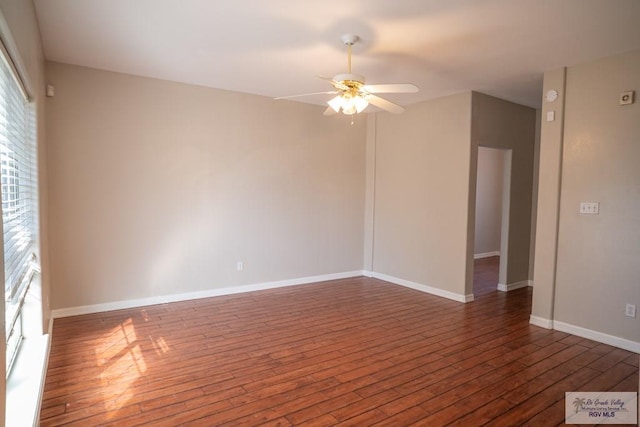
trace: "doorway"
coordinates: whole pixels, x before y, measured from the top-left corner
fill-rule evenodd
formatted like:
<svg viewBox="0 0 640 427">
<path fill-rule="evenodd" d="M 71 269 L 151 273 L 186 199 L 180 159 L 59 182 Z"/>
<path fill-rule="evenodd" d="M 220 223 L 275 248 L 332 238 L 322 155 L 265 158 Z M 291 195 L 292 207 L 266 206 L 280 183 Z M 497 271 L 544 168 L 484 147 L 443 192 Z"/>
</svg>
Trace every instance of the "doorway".
<svg viewBox="0 0 640 427">
<path fill-rule="evenodd" d="M 477 169 L 474 250 L 473 294 L 477 297 L 481 295 L 499 290 L 506 290 L 508 258 L 509 217 L 512 149 L 501 149 L 479 146 Z"/>
</svg>

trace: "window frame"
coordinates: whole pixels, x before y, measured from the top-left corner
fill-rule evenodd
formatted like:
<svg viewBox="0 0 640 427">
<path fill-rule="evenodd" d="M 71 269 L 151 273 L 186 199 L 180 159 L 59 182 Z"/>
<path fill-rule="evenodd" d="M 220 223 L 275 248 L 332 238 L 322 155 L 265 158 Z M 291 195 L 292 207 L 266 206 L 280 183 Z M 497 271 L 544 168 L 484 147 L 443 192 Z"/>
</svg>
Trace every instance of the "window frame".
<svg viewBox="0 0 640 427">
<path fill-rule="evenodd" d="M 5 377 L 9 377 L 13 363 L 19 351 L 24 336 L 23 309 L 26 297 L 35 274 L 40 272 L 37 256 L 39 237 L 38 172 L 37 153 L 36 106 L 29 94 L 28 85 L 23 73 L 18 72 L 22 69 L 6 47 L 6 32 L 0 40 L 0 90 L 3 94 L 0 110 L 0 159 L 1 172 L 0 189 L 2 204 L 3 221 L 0 227 L 3 237 L 3 259 L 5 283 Z"/>
</svg>

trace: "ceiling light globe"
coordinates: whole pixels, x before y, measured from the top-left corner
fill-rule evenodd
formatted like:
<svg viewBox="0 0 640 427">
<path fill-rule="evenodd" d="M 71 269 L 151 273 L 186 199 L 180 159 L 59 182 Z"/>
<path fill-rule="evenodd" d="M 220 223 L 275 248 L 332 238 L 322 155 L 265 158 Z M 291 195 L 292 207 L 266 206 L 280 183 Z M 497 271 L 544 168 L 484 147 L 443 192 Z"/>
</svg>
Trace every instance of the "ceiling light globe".
<svg viewBox="0 0 640 427">
<path fill-rule="evenodd" d="M 361 113 L 364 109 L 366 109 L 369 104 L 367 100 L 364 97 L 358 96 L 354 98 L 354 103 L 356 110 L 357 113 Z"/>
<path fill-rule="evenodd" d="M 339 112 L 342 105 L 342 98 L 341 96 L 337 96 L 327 102 L 328 105 L 337 113 Z"/>
</svg>

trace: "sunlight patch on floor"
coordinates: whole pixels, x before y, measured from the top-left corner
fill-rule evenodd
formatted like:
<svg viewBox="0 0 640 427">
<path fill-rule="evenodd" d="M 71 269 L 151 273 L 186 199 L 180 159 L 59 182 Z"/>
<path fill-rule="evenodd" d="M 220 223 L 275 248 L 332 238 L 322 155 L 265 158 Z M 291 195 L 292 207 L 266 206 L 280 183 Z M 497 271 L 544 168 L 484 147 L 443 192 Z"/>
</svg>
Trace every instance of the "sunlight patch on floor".
<svg viewBox="0 0 640 427">
<path fill-rule="evenodd" d="M 129 318 L 110 331 L 102 342 L 97 345 L 95 350 L 97 366 L 102 368 L 99 378 L 101 382 L 105 408 L 110 411 L 114 411 L 124 407 L 134 394 L 131 386 L 146 372 L 147 367 L 135 328 L 133 320 Z"/>
</svg>

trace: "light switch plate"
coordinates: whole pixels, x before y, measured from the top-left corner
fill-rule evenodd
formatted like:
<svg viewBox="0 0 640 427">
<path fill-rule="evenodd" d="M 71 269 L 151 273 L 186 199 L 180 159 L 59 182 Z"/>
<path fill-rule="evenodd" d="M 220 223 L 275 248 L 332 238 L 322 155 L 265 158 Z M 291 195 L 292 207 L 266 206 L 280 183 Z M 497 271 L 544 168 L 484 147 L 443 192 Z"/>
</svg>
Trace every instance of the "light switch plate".
<svg viewBox="0 0 640 427">
<path fill-rule="evenodd" d="M 555 119 L 555 111 L 548 111 L 546 114 L 546 121 L 549 122 L 553 122 Z"/>
</svg>

